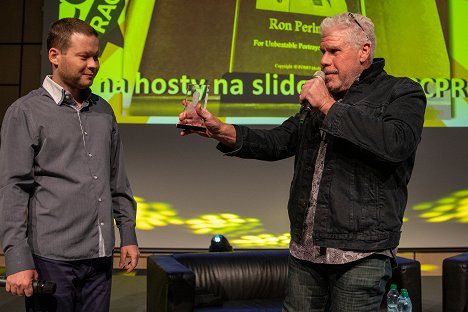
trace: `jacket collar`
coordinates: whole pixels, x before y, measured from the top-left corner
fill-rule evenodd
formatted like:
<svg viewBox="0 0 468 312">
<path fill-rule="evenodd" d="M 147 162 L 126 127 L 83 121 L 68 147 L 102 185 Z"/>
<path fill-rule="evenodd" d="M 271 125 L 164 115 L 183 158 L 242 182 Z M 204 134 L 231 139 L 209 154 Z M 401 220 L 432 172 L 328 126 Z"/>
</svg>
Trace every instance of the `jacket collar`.
<svg viewBox="0 0 468 312">
<path fill-rule="evenodd" d="M 373 81 L 377 75 L 384 71 L 385 62 L 385 58 L 375 58 L 372 63 L 370 67 L 364 70 L 361 74 L 359 80 L 360 82 Z"/>
</svg>

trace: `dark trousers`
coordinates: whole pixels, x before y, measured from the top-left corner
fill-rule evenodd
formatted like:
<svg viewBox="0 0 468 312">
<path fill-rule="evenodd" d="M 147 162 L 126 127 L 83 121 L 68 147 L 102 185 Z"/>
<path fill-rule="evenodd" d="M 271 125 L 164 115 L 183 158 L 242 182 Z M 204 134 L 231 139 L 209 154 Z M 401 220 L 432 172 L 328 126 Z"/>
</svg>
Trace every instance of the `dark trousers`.
<svg viewBox="0 0 468 312">
<path fill-rule="evenodd" d="M 39 275 L 39 279 L 49 281 L 55 282 L 57 286 L 55 294 L 51 295 L 34 295 L 26 299 L 26 312 L 76 312 L 85 311 L 108 312 L 110 307 L 110 302 L 112 275 L 112 268 L 113 264 L 112 257 L 108 257 L 73 261 L 58 261 L 44 258 L 38 256 L 34 256 L 35 265 Z"/>
</svg>

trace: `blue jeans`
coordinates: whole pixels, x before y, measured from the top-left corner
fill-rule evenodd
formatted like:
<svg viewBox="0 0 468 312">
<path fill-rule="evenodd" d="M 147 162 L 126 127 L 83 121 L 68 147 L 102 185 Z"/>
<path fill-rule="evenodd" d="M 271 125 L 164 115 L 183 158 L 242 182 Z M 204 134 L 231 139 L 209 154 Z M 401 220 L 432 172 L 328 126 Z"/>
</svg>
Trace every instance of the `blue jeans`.
<svg viewBox="0 0 468 312">
<path fill-rule="evenodd" d="M 387 282 L 392 277 L 392 266 L 390 258 L 377 255 L 368 257 L 364 259 L 346 264 L 339 265 L 323 264 L 316 264 L 294 258 L 290 254 L 288 264 L 288 281 L 285 299 L 283 303 L 283 312 L 322 312 L 326 311 L 333 312 L 361 312 L 380 311 L 380 306 Z"/>
</svg>

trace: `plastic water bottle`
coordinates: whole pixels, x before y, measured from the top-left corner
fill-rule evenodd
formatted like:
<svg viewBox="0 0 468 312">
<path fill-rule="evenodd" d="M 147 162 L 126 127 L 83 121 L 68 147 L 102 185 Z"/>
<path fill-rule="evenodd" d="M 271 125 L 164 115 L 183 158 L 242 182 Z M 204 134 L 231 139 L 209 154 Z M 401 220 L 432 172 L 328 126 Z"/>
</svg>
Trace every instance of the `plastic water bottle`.
<svg viewBox="0 0 468 312">
<path fill-rule="evenodd" d="M 411 312 L 412 310 L 412 304 L 410 299 L 408 293 L 407 289 L 401 289 L 401 293 L 398 299 L 398 305 L 397 303 L 398 311 L 399 312 Z"/>
<path fill-rule="evenodd" d="M 395 284 L 391 284 L 390 289 L 387 294 L 387 312 L 398 312 L 397 307 L 399 295 L 399 293 L 397 289 L 397 285 Z"/>
</svg>

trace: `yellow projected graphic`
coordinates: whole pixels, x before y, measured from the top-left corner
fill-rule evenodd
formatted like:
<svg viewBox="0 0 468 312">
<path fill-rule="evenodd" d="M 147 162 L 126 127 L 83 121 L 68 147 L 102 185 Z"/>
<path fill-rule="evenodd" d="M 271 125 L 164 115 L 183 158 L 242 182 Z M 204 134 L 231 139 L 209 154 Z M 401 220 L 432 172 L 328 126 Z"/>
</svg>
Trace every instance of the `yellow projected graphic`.
<svg viewBox="0 0 468 312">
<path fill-rule="evenodd" d="M 236 214 L 223 213 L 218 215 L 212 214 L 207 214 L 195 219 L 186 220 L 185 224 L 189 226 L 195 234 L 211 234 L 222 233 L 231 237 L 235 237 L 247 233 L 257 233 L 263 231 L 260 220 L 256 218 L 243 218 Z"/>
<path fill-rule="evenodd" d="M 451 221 L 456 221 L 462 223 L 468 223 L 468 190 L 463 190 L 456 192 L 452 193 L 450 196 L 442 198 L 434 202 L 430 203 L 422 203 L 413 207 L 413 209 L 422 212 L 419 216 L 424 219 L 428 222 L 433 223 L 437 223 Z"/>
<path fill-rule="evenodd" d="M 136 218 L 137 228 L 141 230 L 152 230 L 156 227 L 166 226 L 171 224 L 175 225 L 179 225 L 184 224 L 184 221 L 177 217 L 177 213 L 170 204 L 159 202 L 146 202 L 141 198 L 135 197 L 137 204 L 137 216 Z"/>
<path fill-rule="evenodd" d="M 278 236 L 275 236 L 271 234 L 249 235 L 245 235 L 240 237 L 239 239 L 234 239 L 230 241 L 235 245 L 241 247 L 288 247 L 290 240 L 290 233 L 284 233 Z"/>
<path fill-rule="evenodd" d="M 161 202 L 147 202 L 143 199 L 139 197 L 135 197 L 137 204 L 137 215 L 136 222 L 138 230 L 153 230 L 157 227 L 162 227 L 172 225 L 180 225 L 188 228 L 196 235 L 201 235 L 222 233 L 230 239 L 231 243 L 238 247 L 249 247 L 258 246 L 266 248 L 276 248 L 287 247 L 289 243 L 290 237 L 288 233 L 284 233 L 277 236 L 267 233 L 259 219 L 255 218 L 244 218 L 236 214 L 229 213 L 213 214 L 206 214 L 202 215 L 197 218 L 184 219 L 178 216 L 176 210 L 174 210 L 170 204 Z"/>
<path fill-rule="evenodd" d="M 212 235 L 220 233 L 228 237 L 233 246 L 245 248 L 251 247 L 274 248 L 283 248 L 288 247 L 290 239 L 290 233 L 271 234 L 265 229 L 260 219 L 249 217 L 243 217 L 234 213 L 204 214 L 198 217 L 185 219 L 177 214 L 179 213 L 170 204 L 161 202 L 147 202 L 143 199 L 139 197 L 135 197 L 137 204 L 137 229 L 142 230 L 152 230 L 158 227 L 173 225 L 187 227 L 194 235 Z M 446 197 L 441 198 L 434 202 L 427 202 L 418 204 L 409 209 L 420 212 L 419 217 L 430 223 L 455 222 L 468 223 L 468 190 L 462 190 L 453 193 Z M 402 221 L 407 222 L 409 219 L 405 217 Z"/>
<path fill-rule="evenodd" d="M 432 264 L 421 264 L 421 270 L 423 273 L 426 272 L 435 272 L 439 270 L 440 270 L 440 266 Z"/>
</svg>

